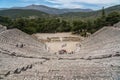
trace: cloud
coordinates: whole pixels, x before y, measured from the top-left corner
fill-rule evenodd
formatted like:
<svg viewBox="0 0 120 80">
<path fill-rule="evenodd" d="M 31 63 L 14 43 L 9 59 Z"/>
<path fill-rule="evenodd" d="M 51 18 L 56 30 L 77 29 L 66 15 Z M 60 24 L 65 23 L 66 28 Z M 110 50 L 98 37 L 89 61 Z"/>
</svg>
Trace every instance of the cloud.
<svg viewBox="0 0 120 80">
<path fill-rule="evenodd" d="M 102 6 L 107 7 L 112 6 L 118 4 L 120 4 L 120 0 L 20 0 L 27 3 L 40 4 L 38 3 L 45 4 L 48 6 L 54 7 L 57 8 L 87 8 L 98 9 L 104 7 Z"/>
<path fill-rule="evenodd" d="M 120 0 L 47 0 L 45 1 L 56 4 L 59 4 L 55 6 L 60 7 L 73 8 L 83 8 L 87 6 L 88 8 L 89 6 L 87 5 L 92 5 L 101 6 L 99 5 L 104 6 L 108 6 L 118 4 L 120 4 Z"/>
<path fill-rule="evenodd" d="M 95 4 L 111 4 L 120 2 L 120 0 L 46 0 L 46 1 L 54 3 L 62 4 L 71 3 L 82 3 Z"/>
<path fill-rule="evenodd" d="M 32 1 L 40 1 L 38 0 L 20 0 L 25 2 Z"/>
</svg>

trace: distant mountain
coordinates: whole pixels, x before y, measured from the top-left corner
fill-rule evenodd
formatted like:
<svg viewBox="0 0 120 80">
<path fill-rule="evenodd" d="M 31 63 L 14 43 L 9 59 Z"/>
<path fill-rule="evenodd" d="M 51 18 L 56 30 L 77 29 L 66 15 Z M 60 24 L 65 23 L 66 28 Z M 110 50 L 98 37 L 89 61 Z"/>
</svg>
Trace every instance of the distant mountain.
<svg viewBox="0 0 120 80">
<path fill-rule="evenodd" d="M 51 15 L 47 13 L 46 14 L 44 10 L 44 12 L 37 10 L 33 9 L 35 10 L 32 9 L 31 11 L 30 7 L 35 6 L 33 5 L 31 6 L 27 6 L 26 9 L 21 9 L 21 7 L 19 8 L 20 7 L 15 7 L 11 9 L 0 10 L 0 16 L 8 16 L 13 18 L 20 17 L 27 17 L 31 16 L 46 17 L 53 16 L 67 18 L 76 18 L 74 19 L 79 18 L 85 18 L 92 17 L 96 17 L 100 16 L 101 12 L 101 10 L 88 12 L 75 12 L 79 10 L 80 9 L 68 9 L 70 10 L 66 9 L 62 9 L 63 10 L 67 12 L 69 13 L 67 13 L 64 12 L 64 14 L 60 14 L 61 13 L 63 13 L 59 11 L 60 9 L 50 8 L 49 10 L 48 7 L 44 6 L 42 6 L 44 7 L 40 9 L 42 10 L 42 9 L 47 11 L 51 11 L 51 13 L 57 13 L 57 15 L 53 14 Z M 120 5 L 115 5 L 117 6 L 113 6 L 105 9 L 106 13 L 109 13 L 113 11 L 120 11 Z M 55 9 L 53 11 L 50 9 Z M 73 10 L 73 12 L 71 12 L 69 11 Z M 58 12 L 56 12 L 57 10 Z M 58 13 L 59 12 L 59 16 Z M 36 9 L 36 6 L 35 7 Z"/>
<path fill-rule="evenodd" d="M 93 10 L 89 9 L 78 9 L 80 8 L 74 9 L 60 9 L 49 7 L 42 5 L 28 5 L 30 6 L 22 7 L 13 7 L 9 9 L 28 9 L 37 10 L 50 14 L 61 14 L 71 12 L 89 12 Z"/>
<path fill-rule="evenodd" d="M 107 12 L 116 11 L 120 11 L 120 5 L 115 5 L 117 6 L 113 6 L 108 8 L 107 7 L 105 11 Z"/>
<path fill-rule="evenodd" d="M 0 8 L 0 10 L 4 10 L 8 8 Z"/>
<path fill-rule="evenodd" d="M 97 17 L 101 14 L 101 10 L 98 10 L 98 11 L 84 12 L 73 12 L 65 13 L 60 15 L 61 17 L 72 18 L 82 18 L 93 17 Z M 107 14 L 114 11 L 120 11 L 120 5 L 115 5 L 117 6 L 113 6 L 105 9 L 105 11 Z"/>
<path fill-rule="evenodd" d="M 20 17 L 37 17 L 35 16 L 42 17 L 48 17 L 50 15 L 48 14 L 40 11 L 34 10 L 29 10 L 15 9 L 9 9 L 5 10 L 0 10 L 0 16 L 5 16 L 13 18 Z"/>
</svg>

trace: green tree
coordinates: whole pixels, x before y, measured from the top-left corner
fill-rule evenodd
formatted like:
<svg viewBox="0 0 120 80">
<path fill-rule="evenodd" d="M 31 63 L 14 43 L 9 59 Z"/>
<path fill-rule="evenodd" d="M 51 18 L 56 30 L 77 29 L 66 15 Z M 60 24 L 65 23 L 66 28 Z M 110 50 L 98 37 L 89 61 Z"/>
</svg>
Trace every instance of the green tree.
<svg viewBox="0 0 120 80">
<path fill-rule="evenodd" d="M 105 18 L 106 16 L 106 15 L 104 7 L 102 9 L 102 18 Z"/>
<path fill-rule="evenodd" d="M 6 17 L 0 16 L 0 24 L 5 25 L 3 26 L 7 26 L 7 28 L 11 28 L 11 26 L 10 26 L 12 23 L 12 19 L 11 19 L 8 17 Z"/>
<path fill-rule="evenodd" d="M 109 13 L 107 17 L 106 16 L 106 20 L 107 24 L 111 26 L 116 23 L 120 21 L 120 13 L 115 11 L 116 12 L 113 12 Z"/>
</svg>

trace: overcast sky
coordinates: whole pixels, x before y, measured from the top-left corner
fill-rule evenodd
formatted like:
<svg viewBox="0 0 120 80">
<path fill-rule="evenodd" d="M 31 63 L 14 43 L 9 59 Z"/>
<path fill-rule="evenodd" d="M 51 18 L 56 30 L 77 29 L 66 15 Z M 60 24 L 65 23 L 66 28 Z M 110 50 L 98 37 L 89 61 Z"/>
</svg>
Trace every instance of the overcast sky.
<svg viewBox="0 0 120 80">
<path fill-rule="evenodd" d="M 97 9 L 101 9 L 103 6 L 106 7 L 112 6 L 120 4 L 120 0 L 0 0 L 0 8 L 7 8 L 12 7 L 16 6 L 14 7 L 19 6 L 25 6 L 33 4 L 42 5 L 44 5 L 57 8 L 90 8 L 96 10 Z"/>
</svg>

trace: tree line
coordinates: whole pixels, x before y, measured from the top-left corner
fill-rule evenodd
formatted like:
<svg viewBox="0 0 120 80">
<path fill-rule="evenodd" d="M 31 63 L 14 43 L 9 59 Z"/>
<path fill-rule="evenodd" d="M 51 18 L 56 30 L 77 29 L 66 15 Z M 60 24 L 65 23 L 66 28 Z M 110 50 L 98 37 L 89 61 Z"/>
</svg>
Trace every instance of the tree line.
<svg viewBox="0 0 120 80">
<path fill-rule="evenodd" d="M 17 28 L 29 34 L 38 33 L 48 33 L 65 32 L 72 32 L 76 34 L 79 34 L 83 36 L 87 36 L 87 33 L 91 33 L 91 34 L 95 32 L 105 26 L 111 26 L 116 23 L 120 21 L 120 12 L 112 12 L 106 15 L 104 9 L 103 9 L 101 13 L 100 17 L 94 19 L 78 20 L 71 21 L 63 19 L 59 17 L 53 18 L 19 18 L 13 19 L 6 17 L 0 16 L 0 24 L 7 26 L 8 29 Z"/>
</svg>

